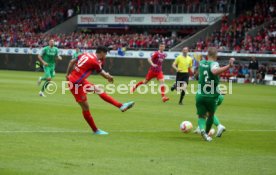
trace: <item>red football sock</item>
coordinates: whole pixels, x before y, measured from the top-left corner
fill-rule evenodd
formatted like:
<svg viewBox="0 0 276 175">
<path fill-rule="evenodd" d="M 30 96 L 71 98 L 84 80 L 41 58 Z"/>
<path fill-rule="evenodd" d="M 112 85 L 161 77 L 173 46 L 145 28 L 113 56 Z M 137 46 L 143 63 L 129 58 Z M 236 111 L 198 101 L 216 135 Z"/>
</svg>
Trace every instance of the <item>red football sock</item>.
<svg viewBox="0 0 276 175">
<path fill-rule="evenodd" d="M 164 97 L 165 95 L 165 86 L 163 85 L 161 85 L 160 89 L 161 87 L 161 96 Z"/>
<path fill-rule="evenodd" d="M 91 115 L 89 109 L 88 111 L 84 111 L 82 112 L 85 119 L 93 131 L 96 132 L 98 130 L 94 121 Z"/>
<path fill-rule="evenodd" d="M 103 99 L 103 100 L 119 108 L 122 106 L 122 103 L 120 103 L 114 99 L 110 96 L 108 95 L 104 92 L 104 93 L 98 95 Z"/>
<path fill-rule="evenodd" d="M 141 81 L 137 83 L 134 87 L 132 91 L 134 92 L 136 89 L 138 87 L 143 84 L 144 84 L 143 81 Z"/>
</svg>

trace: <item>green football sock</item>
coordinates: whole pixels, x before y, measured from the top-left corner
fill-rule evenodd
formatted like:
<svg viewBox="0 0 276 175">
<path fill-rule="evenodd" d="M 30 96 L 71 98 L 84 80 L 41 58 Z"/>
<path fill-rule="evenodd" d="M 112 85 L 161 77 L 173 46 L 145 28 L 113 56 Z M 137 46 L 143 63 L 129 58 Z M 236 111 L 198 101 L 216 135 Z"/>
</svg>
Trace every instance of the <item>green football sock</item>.
<svg viewBox="0 0 276 175">
<path fill-rule="evenodd" d="M 200 129 L 200 131 L 204 131 L 205 130 L 206 122 L 205 118 L 198 118 L 198 125 Z"/>
<path fill-rule="evenodd" d="M 45 82 L 42 87 L 41 91 L 44 92 L 44 91 L 47 87 L 49 85 L 50 81 L 45 81 Z"/>
<path fill-rule="evenodd" d="M 213 117 L 208 117 L 206 123 L 206 132 L 207 134 L 210 130 L 214 121 L 214 117 L 212 116 Z"/>
<path fill-rule="evenodd" d="M 213 124 L 216 126 L 217 126 L 221 123 L 220 122 L 217 116 L 214 115 L 214 120 Z"/>
</svg>

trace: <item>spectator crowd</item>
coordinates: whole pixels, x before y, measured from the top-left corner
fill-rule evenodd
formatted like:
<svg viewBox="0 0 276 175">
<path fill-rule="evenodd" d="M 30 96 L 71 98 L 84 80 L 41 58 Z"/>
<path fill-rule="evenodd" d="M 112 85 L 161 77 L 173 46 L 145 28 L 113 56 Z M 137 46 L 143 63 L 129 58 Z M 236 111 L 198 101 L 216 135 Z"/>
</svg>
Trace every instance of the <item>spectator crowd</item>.
<svg viewBox="0 0 276 175">
<path fill-rule="evenodd" d="M 88 1 L 82 0 L 70 0 L 66 1 L 58 0 L 51 0 L 47 1 L 41 0 L 28 0 L 24 1 L 16 0 L 12 0 L 8 1 L 0 0 L 0 47 L 40 47 L 45 46 L 50 38 L 55 39 L 56 45 L 61 48 L 72 48 L 79 47 L 87 49 L 92 49 L 100 45 L 103 45 L 115 49 L 122 47 L 129 49 L 154 49 L 158 47 L 158 43 L 162 42 L 166 44 L 167 48 L 171 48 L 182 40 L 182 37 L 171 36 L 167 36 L 159 34 L 143 34 L 132 32 L 128 32 L 121 34 L 117 34 L 113 32 L 105 33 L 92 33 L 74 32 L 70 34 L 45 34 L 44 32 L 52 28 L 58 24 L 78 13 L 84 9 L 95 5 L 98 10 L 104 9 L 108 7 L 117 9 L 124 8 L 123 4 L 132 9 L 131 13 L 142 13 L 140 7 L 145 6 L 152 7 L 156 11 L 158 5 L 162 5 L 161 9 L 171 9 L 175 5 L 184 5 L 189 11 L 194 12 L 202 8 L 210 12 L 224 12 L 228 6 L 230 1 L 226 0 L 206 0 L 202 1 L 196 0 L 165 0 L 161 2 L 160 0 L 98 0 L 100 1 L 92 0 Z M 225 16 L 222 20 L 222 25 L 220 31 L 215 31 L 204 39 L 200 39 L 194 47 L 196 51 L 205 51 L 210 46 L 215 46 L 222 51 L 229 51 L 259 53 L 276 53 L 276 26 L 275 22 L 262 28 L 255 36 L 247 34 L 248 31 L 268 21 L 276 15 L 275 8 L 275 3 L 270 3 L 274 1 L 265 0 L 256 4 L 253 10 L 245 12 L 235 19 L 231 21 Z"/>
<path fill-rule="evenodd" d="M 276 52 L 275 43 L 276 45 L 276 26 L 275 22 L 270 24 L 268 27 L 264 27 L 255 37 L 247 33 L 249 31 L 266 22 L 269 22 L 272 18 L 276 16 L 275 3 L 271 3 L 270 1 L 257 2 L 252 11 L 247 11 L 239 16 L 239 17 L 231 21 L 225 16 L 222 20 L 222 24 L 220 30 L 215 31 L 209 36 L 204 39 L 198 41 L 195 46 L 195 51 L 206 51 L 209 46 L 215 46 L 222 51 L 234 51 L 243 53 L 247 52 L 254 53 L 271 53 L 275 54 Z"/>
<path fill-rule="evenodd" d="M 81 8 L 81 13 L 92 14 L 112 14 L 117 13 L 122 14 L 129 13 L 127 14 L 135 13 L 133 14 L 148 13 L 225 13 L 229 11 L 231 5 L 230 0 L 202 0 L 204 1 L 196 0 L 92 0 L 88 1 L 83 1 Z"/>
<path fill-rule="evenodd" d="M 251 61 L 247 64 L 243 63 L 244 64 L 238 64 L 220 75 L 220 77 L 226 81 L 227 81 L 232 78 L 230 77 L 240 78 L 244 78 L 244 83 L 260 83 L 260 84 L 264 83 L 265 75 L 268 74 L 273 75 L 275 80 L 276 80 L 276 67 L 267 63 L 264 63 L 260 65 L 259 64 L 256 58 L 253 57 Z"/>
<path fill-rule="evenodd" d="M 101 45 L 108 47 L 112 49 L 116 50 L 121 47 L 125 47 L 129 49 L 140 49 L 157 48 L 159 43 L 165 43 L 167 48 L 170 48 L 181 41 L 181 37 L 165 37 L 161 35 L 157 34 L 153 35 L 149 34 L 140 34 L 136 33 L 132 34 L 125 34 L 121 35 L 115 34 L 97 34 L 89 33 L 76 32 L 69 34 L 56 34 L 52 35 L 50 34 L 22 33 L 18 34 L 15 36 L 4 33 L 0 34 L 0 46 L 11 47 L 42 47 L 46 45 L 50 39 L 55 39 L 55 45 L 60 48 L 74 48 L 78 47 L 86 49 L 93 49 Z"/>
</svg>

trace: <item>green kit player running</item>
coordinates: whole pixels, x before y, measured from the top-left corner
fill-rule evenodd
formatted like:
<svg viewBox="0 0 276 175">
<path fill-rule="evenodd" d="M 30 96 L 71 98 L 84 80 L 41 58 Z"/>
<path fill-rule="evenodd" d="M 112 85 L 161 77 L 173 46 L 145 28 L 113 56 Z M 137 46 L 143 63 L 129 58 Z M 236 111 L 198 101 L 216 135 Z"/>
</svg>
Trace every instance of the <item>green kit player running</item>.
<svg viewBox="0 0 276 175">
<path fill-rule="evenodd" d="M 198 126 L 199 126 L 202 137 L 207 141 L 211 141 L 212 139 L 208 134 L 211 128 L 214 121 L 214 116 L 217 106 L 217 101 L 220 94 L 220 92 L 218 88 L 219 82 L 219 75 L 224 72 L 228 70 L 229 68 L 234 66 L 234 61 L 235 61 L 234 57 L 229 59 L 229 64 L 223 67 L 219 67 L 219 65 L 217 61 L 217 49 L 214 47 L 210 47 L 208 50 L 208 60 L 204 60 L 200 61 L 199 66 L 199 87 L 196 96 L 196 105 L 198 117 Z M 206 121 L 205 116 L 207 116 L 207 120 Z"/>
<path fill-rule="evenodd" d="M 40 92 L 39 91 L 39 96 L 44 97 L 45 97 L 44 92 L 44 91 L 47 87 L 52 79 L 55 75 L 55 59 L 57 58 L 62 61 L 62 57 L 59 55 L 59 51 L 57 47 L 54 47 L 54 41 L 52 38 L 49 42 L 49 46 L 44 47 L 41 52 L 38 56 L 38 60 L 42 63 L 44 71 L 44 75 L 43 77 L 39 77 L 38 84 L 39 86 L 43 80 L 44 81 L 45 81 Z"/>
</svg>

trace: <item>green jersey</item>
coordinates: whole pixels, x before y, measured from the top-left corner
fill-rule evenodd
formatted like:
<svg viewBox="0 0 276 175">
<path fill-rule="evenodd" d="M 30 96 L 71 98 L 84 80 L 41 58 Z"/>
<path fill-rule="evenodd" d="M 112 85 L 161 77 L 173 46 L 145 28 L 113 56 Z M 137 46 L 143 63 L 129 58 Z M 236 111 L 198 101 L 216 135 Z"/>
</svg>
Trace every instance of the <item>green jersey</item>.
<svg viewBox="0 0 276 175">
<path fill-rule="evenodd" d="M 43 60 L 49 64 L 51 66 L 55 65 L 55 60 L 58 55 L 59 55 L 59 51 L 57 47 L 52 47 L 52 48 L 49 46 L 47 46 L 43 48 L 40 55 L 42 56 Z"/>
<path fill-rule="evenodd" d="M 81 53 L 82 55 L 82 52 L 75 52 L 72 57 L 72 59 L 76 59 Z"/>
<path fill-rule="evenodd" d="M 199 94 L 206 97 L 218 97 L 219 95 L 218 84 L 219 86 L 219 77 L 218 75 L 214 75 L 211 70 L 217 68 L 219 68 L 219 66 L 218 62 L 213 61 L 202 60 L 199 64 L 199 81 L 198 94 Z"/>
</svg>

